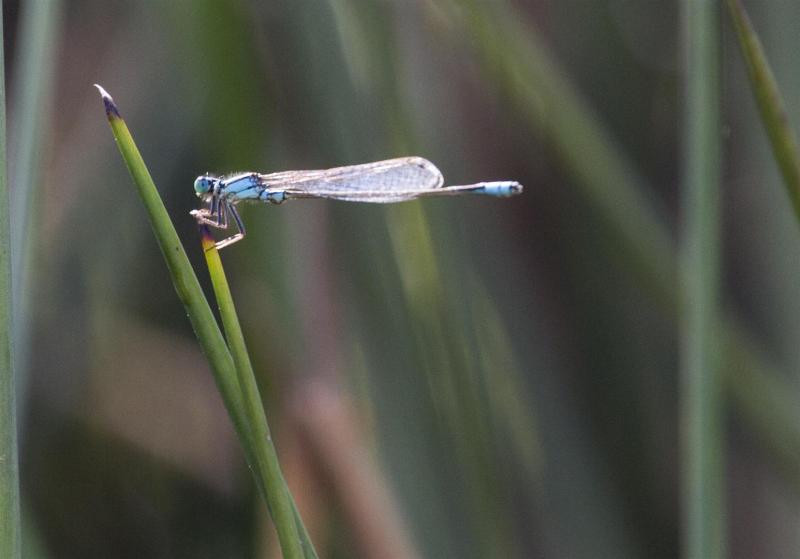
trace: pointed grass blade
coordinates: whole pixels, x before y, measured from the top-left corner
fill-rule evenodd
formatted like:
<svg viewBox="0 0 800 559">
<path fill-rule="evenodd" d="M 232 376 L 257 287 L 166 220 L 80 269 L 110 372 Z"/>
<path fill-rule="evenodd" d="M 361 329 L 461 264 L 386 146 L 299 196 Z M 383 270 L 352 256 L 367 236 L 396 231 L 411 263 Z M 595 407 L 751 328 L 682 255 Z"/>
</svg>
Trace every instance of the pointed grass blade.
<svg viewBox="0 0 800 559">
<path fill-rule="evenodd" d="M 268 444 L 267 452 L 275 453 L 270 441 L 259 441 L 252 434 L 235 364 L 170 218 L 138 149 L 112 97 L 100 86 L 96 84 L 104 103 L 106 115 L 116 142 L 150 218 L 152 228 L 169 270 L 175 289 L 186 310 L 195 333 L 208 360 L 227 409 L 232 419 L 252 472 L 270 510 L 279 535 L 284 559 L 302 559 L 303 557 L 292 508 L 288 491 L 279 470 L 271 471 L 268 477 L 259 460 L 265 450 L 259 446 Z M 271 456 L 270 460 L 277 464 L 277 456 Z"/>
<path fill-rule="evenodd" d="M 797 218 L 800 221 L 800 155 L 796 136 L 788 120 L 784 102 L 774 75 L 765 55 L 761 42 L 740 0 L 727 0 L 728 11 L 733 22 L 741 51 L 746 63 L 748 76 L 758 107 L 761 118 L 772 147 L 773 154 L 779 167 Z"/>
</svg>

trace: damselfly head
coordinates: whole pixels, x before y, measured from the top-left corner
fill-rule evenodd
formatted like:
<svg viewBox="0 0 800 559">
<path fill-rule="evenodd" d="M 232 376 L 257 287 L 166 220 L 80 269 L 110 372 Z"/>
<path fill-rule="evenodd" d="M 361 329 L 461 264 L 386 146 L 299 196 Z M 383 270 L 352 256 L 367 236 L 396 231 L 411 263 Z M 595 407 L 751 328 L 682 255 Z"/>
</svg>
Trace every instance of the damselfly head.
<svg viewBox="0 0 800 559">
<path fill-rule="evenodd" d="M 196 194 L 199 198 L 203 198 L 212 191 L 213 191 L 215 184 L 219 179 L 215 177 L 206 174 L 198 177 L 194 182 L 194 187 Z"/>
</svg>

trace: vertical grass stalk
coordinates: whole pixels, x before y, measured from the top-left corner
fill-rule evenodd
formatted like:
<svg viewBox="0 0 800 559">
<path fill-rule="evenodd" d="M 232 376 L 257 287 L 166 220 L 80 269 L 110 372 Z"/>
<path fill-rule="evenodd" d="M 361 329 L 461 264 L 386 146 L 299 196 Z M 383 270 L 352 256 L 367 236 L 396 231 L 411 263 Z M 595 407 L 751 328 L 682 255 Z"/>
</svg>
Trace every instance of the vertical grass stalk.
<svg viewBox="0 0 800 559">
<path fill-rule="evenodd" d="M 679 324 L 682 381 L 681 406 L 683 465 L 683 495 L 684 557 L 691 559 L 713 559 L 724 557 L 724 485 L 722 395 L 719 371 L 720 347 L 718 285 L 719 281 L 720 114 L 720 16 L 718 0 L 683 0 L 683 18 L 686 62 L 684 119 L 683 232 L 680 249 L 681 313 Z"/>
<path fill-rule="evenodd" d="M 250 427 L 234 361 L 224 339 L 154 183 L 134 141 L 111 96 L 98 85 L 104 103 L 106 115 L 118 146 L 151 221 L 151 225 L 168 267 L 175 289 L 186 310 L 193 328 L 214 374 L 216 382 L 245 452 L 249 464 L 270 511 L 281 515 L 272 515 L 280 538 L 281 548 L 285 559 L 300 559 L 304 558 L 297 534 L 296 522 L 291 505 L 287 508 L 285 503 L 289 498 L 288 491 L 279 470 L 265 470 L 260 463 L 259 457 L 274 450 L 269 441 L 251 436 Z M 269 443 L 267 450 L 256 447 Z"/>
<path fill-rule="evenodd" d="M 453 28 L 463 33 L 478 54 L 484 70 L 507 99 L 516 104 L 530 129 L 542 132 L 555 147 L 578 195 L 592 205 L 621 253 L 625 253 L 626 269 L 642 286 L 671 320 L 676 317 L 675 247 L 658 208 L 636 191 L 649 188 L 613 139 L 613 134 L 582 99 L 564 68 L 545 50 L 535 30 L 521 19 L 512 17 L 501 0 L 483 2 L 469 1 L 465 9 L 451 11 L 453 22 L 463 13 L 463 25 Z M 721 327 L 724 331 L 723 374 L 730 397 L 747 426 L 776 461 L 786 464 L 784 471 L 792 486 L 800 488 L 800 431 L 791 427 L 797 424 L 794 408 L 771 400 L 771 395 L 792 393 L 792 389 L 766 357 L 750 331 L 731 316 L 725 316 Z M 754 398 L 751 388 L 773 387 Z M 443 2 L 435 6 L 460 7 L 454 2 Z M 503 42 L 497 42 L 497 29 L 503 29 Z"/>
<path fill-rule="evenodd" d="M 281 540 L 292 538 L 297 542 L 299 535 L 304 548 L 302 557 L 316 558 L 316 553 L 285 484 L 264 410 L 256 380 L 223 266 L 219 254 L 214 245 L 214 241 L 207 226 L 201 226 L 202 244 L 228 345 L 235 365 L 242 398 L 246 422 L 249 427 L 252 447 L 256 450 L 255 462 L 260 471 L 260 478 L 266 480 L 268 484 L 265 488 L 268 494 L 284 496 L 271 501 L 271 513 L 275 519 Z"/>
<path fill-rule="evenodd" d="M 29 2 L 22 5 L 19 46 L 16 50 L 15 74 L 12 82 L 11 133 L 9 176 L 14 187 L 10 197 L 11 212 L 15 217 L 11 224 L 11 246 L 13 279 L 14 369 L 17 374 L 18 392 L 24 396 L 27 377 L 29 318 L 32 278 L 31 267 L 36 240 L 36 228 L 32 226 L 37 190 L 43 169 L 42 154 L 49 122 L 55 55 L 59 42 L 59 17 L 61 13 L 61 1 L 49 0 L 45 2 Z M 20 400 L 20 413 L 24 418 L 25 397 Z"/>
<path fill-rule="evenodd" d="M 0 12 L 0 557 L 11 559 L 18 559 L 20 555 L 20 517 L 15 385 L 12 365 L 11 344 L 11 295 L 9 197 L 7 178 L 6 151 L 6 125 L 5 102 L 4 56 L 2 25 L 2 16 Z"/>
<path fill-rule="evenodd" d="M 10 137 L 14 139 L 10 148 L 9 181 L 13 186 L 10 199 L 11 214 L 15 216 L 11 224 L 13 326 L 14 368 L 16 372 L 19 414 L 23 419 L 28 375 L 31 294 L 33 290 L 32 264 L 38 231 L 31 225 L 37 204 L 37 190 L 43 169 L 42 157 L 51 121 L 51 107 L 48 96 L 53 89 L 55 54 L 59 44 L 61 5 L 60 0 L 49 0 L 44 2 L 29 2 L 21 6 L 21 19 L 19 27 L 19 45 L 16 50 L 15 75 L 12 81 Z"/>
</svg>

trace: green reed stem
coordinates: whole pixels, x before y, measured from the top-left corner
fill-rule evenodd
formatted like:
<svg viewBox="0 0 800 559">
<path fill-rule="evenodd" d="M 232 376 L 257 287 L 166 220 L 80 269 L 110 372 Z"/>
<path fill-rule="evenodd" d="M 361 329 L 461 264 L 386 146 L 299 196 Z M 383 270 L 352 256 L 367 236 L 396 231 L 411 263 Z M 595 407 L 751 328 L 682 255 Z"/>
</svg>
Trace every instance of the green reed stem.
<svg viewBox="0 0 800 559">
<path fill-rule="evenodd" d="M 11 559 L 19 559 L 21 546 L 18 456 L 16 414 L 15 380 L 12 366 L 11 343 L 11 291 L 9 205 L 9 196 L 7 179 L 4 56 L 2 25 L 2 14 L 0 14 L 0 557 Z"/>
<path fill-rule="evenodd" d="M 264 452 L 250 432 L 251 426 L 247 423 L 248 416 L 235 364 L 188 258 L 146 166 L 131 135 L 112 98 L 101 87 L 97 86 L 104 101 L 106 114 L 116 142 L 150 218 L 152 228 L 169 270 L 175 289 L 186 310 L 193 328 L 214 374 L 216 382 L 245 452 L 248 463 L 270 511 L 279 513 L 272 517 L 277 529 L 284 559 L 303 559 L 303 555 L 297 533 L 291 505 L 287 508 L 285 501 L 290 497 L 282 477 L 273 470 L 267 471 L 261 466 L 259 458 Z"/>
<path fill-rule="evenodd" d="M 682 383 L 681 398 L 681 423 L 683 475 L 684 555 L 690 559 L 716 559 L 724 556 L 724 470 L 722 393 L 719 371 L 720 345 L 719 326 L 720 162 L 720 17 L 717 0 L 683 0 L 683 16 L 686 61 L 684 126 L 683 233 L 680 249 L 681 299 L 679 326 Z"/>
<path fill-rule="evenodd" d="M 236 369 L 243 400 L 245 417 L 250 429 L 251 444 L 256 452 L 256 462 L 260 471 L 261 478 L 270 483 L 265 487 L 268 493 L 282 493 L 285 497 L 272 503 L 271 511 L 276 522 L 288 530 L 281 538 L 298 538 L 298 533 L 303 546 L 303 556 L 316 559 L 316 553 L 283 478 L 253 369 L 233 300 L 221 260 L 207 226 L 202 226 L 202 244 L 214 291 L 217 301 L 224 330 Z"/>
</svg>

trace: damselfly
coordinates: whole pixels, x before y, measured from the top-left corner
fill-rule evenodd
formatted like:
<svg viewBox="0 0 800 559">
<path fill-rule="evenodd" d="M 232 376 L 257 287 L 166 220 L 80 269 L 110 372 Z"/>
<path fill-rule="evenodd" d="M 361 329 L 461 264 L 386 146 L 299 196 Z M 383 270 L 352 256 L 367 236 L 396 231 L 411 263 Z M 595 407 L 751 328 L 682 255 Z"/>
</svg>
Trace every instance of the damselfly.
<svg viewBox="0 0 800 559">
<path fill-rule="evenodd" d="M 237 229 L 237 233 L 216 243 L 216 248 L 220 249 L 241 240 L 245 234 L 245 227 L 235 205 L 241 201 L 256 201 L 279 204 L 287 200 L 303 198 L 319 198 L 358 202 L 389 203 L 411 200 L 421 197 L 472 194 L 506 197 L 522 192 L 522 185 L 513 181 L 484 182 L 468 185 L 443 187 L 443 176 L 431 162 L 419 157 L 407 157 L 371 163 L 320 170 L 287 171 L 267 174 L 242 173 L 219 177 L 206 174 L 197 178 L 194 183 L 195 193 L 209 206 L 191 212 L 199 222 L 223 229 L 228 227 L 230 217 Z"/>
</svg>

